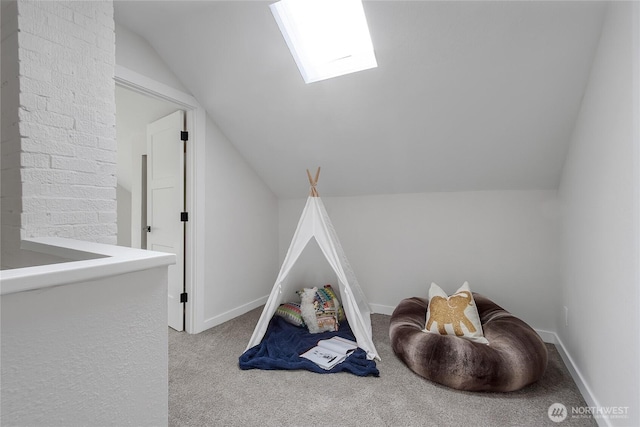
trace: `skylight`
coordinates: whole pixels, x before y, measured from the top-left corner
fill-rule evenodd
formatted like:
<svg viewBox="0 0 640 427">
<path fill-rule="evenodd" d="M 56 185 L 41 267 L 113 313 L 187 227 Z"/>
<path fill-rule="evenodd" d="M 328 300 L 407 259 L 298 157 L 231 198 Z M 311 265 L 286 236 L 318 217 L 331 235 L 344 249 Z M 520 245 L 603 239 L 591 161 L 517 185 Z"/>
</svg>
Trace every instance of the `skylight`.
<svg viewBox="0 0 640 427">
<path fill-rule="evenodd" d="M 377 64 L 361 0 L 282 0 L 269 6 L 306 83 L 310 83 L 376 67 Z"/>
</svg>

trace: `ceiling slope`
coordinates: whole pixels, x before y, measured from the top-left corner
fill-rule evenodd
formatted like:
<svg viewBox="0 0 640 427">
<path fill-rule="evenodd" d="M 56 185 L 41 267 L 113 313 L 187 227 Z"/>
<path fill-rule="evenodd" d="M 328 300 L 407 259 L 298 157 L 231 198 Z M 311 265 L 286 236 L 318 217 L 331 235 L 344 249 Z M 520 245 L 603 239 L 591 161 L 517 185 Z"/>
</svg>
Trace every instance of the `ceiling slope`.
<svg viewBox="0 0 640 427">
<path fill-rule="evenodd" d="M 305 85 L 269 10 L 270 2 L 256 1 L 125 1 L 116 3 L 116 20 L 148 41 L 277 196 L 285 198 L 304 196 L 307 191 L 305 168 L 324 167 L 320 185 L 322 195 L 353 195 L 443 191 L 554 189 L 558 184 L 563 162 L 599 38 L 605 4 L 596 2 L 499 2 L 373 1 L 364 3 L 379 68 Z"/>
</svg>

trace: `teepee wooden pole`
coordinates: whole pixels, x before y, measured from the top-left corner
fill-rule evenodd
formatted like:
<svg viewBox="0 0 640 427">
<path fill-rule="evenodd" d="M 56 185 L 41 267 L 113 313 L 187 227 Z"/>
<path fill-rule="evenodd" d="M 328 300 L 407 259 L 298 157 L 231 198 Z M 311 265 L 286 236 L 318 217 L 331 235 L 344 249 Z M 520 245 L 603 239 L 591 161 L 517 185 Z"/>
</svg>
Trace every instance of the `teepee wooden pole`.
<svg viewBox="0 0 640 427">
<path fill-rule="evenodd" d="M 319 178 L 320 171 L 320 167 L 318 167 L 315 177 L 315 180 L 312 176 L 309 170 L 308 169 L 306 170 L 307 174 L 311 187 L 310 192 L 310 196 L 313 197 L 319 197 L 319 195 L 316 188 L 317 182 Z"/>
</svg>

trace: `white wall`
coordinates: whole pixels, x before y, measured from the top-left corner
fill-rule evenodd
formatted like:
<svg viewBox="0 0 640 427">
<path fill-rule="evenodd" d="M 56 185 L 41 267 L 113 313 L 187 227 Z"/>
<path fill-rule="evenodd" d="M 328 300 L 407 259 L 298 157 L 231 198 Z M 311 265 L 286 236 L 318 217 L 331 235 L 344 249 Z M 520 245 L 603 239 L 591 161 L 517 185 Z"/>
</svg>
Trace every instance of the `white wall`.
<svg viewBox="0 0 640 427">
<path fill-rule="evenodd" d="M 9 272 L 12 277 L 3 276 L 1 305 L 2 319 L 1 340 L 2 376 L 0 424 L 8 426 L 162 426 L 168 423 L 168 341 L 166 321 L 167 315 L 167 266 L 150 268 L 154 255 L 146 253 L 134 256 L 129 252 L 109 259 L 106 267 L 103 259 L 76 262 L 58 266 L 53 274 L 43 275 L 41 269 L 20 269 Z M 31 286 L 52 286 L 34 290 L 5 294 L 24 285 Z M 62 276 L 69 277 L 67 282 L 46 282 Z M 112 275 L 114 270 L 124 274 Z M 55 250 L 64 252 L 64 247 Z"/>
<path fill-rule="evenodd" d="M 562 304 L 569 309 L 568 327 L 560 322 L 558 334 L 596 401 L 600 406 L 629 406 L 631 411 L 629 419 L 611 420 L 612 425 L 640 425 L 639 402 L 639 364 L 640 356 L 638 303 L 639 299 L 638 203 L 640 188 L 638 177 L 638 46 L 637 40 L 638 10 L 631 2 L 611 2 L 608 7 L 602 34 L 564 168 L 559 197 L 563 204 L 563 228 L 562 247 L 563 263 Z"/>
<path fill-rule="evenodd" d="M 484 294 L 536 328 L 553 331 L 556 327 L 555 318 L 560 291 L 559 250 L 559 220 L 556 191 L 496 191 L 490 192 L 433 193 L 348 197 L 323 197 L 323 201 L 358 280 L 374 311 L 390 313 L 401 299 L 413 296 L 427 296 L 430 283 L 434 281 L 451 293 L 465 281 L 469 281 L 472 290 Z M 280 260 L 284 258 L 304 203 L 304 199 L 280 200 Z"/>
<path fill-rule="evenodd" d="M 206 186 L 206 208 L 207 212 L 205 270 L 206 285 L 204 307 L 204 324 L 207 328 L 232 318 L 264 303 L 278 273 L 278 206 L 276 197 L 241 156 L 212 120 L 207 118 Z"/>
<path fill-rule="evenodd" d="M 116 43 L 116 64 L 123 66 L 138 73 L 185 93 L 189 93 L 188 91 L 149 43 L 142 37 L 123 26 L 116 23 L 115 31 Z"/>
</svg>

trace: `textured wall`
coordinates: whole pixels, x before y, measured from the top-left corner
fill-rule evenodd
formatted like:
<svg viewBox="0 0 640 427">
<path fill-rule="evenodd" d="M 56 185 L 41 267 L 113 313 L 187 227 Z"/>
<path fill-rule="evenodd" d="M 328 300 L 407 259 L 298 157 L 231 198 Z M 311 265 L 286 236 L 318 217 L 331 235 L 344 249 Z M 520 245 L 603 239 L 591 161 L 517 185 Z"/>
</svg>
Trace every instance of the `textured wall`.
<svg viewBox="0 0 640 427">
<path fill-rule="evenodd" d="M 5 45 L 3 28 L 3 63 L 9 59 L 8 71 L 17 71 L 17 77 L 11 73 L 7 76 L 11 95 L 19 87 L 19 99 L 12 95 L 5 104 L 3 87 L 3 112 L 18 118 L 19 150 L 3 163 L 3 170 L 20 168 L 19 183 L 13 173 L 8 184 L 3 187 L 3 195 L 21 198 L 21 207 L 12 201 L 10 207 L 20 213 L 21 237 L 59 236 L 106 243 L 116 243 L 116 164 L 114 72 L 115 42 L 112 1 L 41 1 L 20 1 L 3 8 L 3 23 L 7 12 L 8 32 L 17 31 L 7 43 L 8 59 L 4 53 Z M 12 133 L 11 149 L 15 149 L 15 133 L 11 127 L 13 120 L 3 120 L 3 140 L 6 125 Z M 15 228 L 15 217 L 3 217 L 3 222 Z"/>
<path fill-rule="evenodd" d="M 167 351 L 166 300 L 167 270 L 163 267 L 102 279 L 34 291 L 3 295 L 1 300 L 2 326 L 2 377 L 0 423 L 4 426 L 159 426 L 167 425 L 168 403 Z"/>
</svg>

